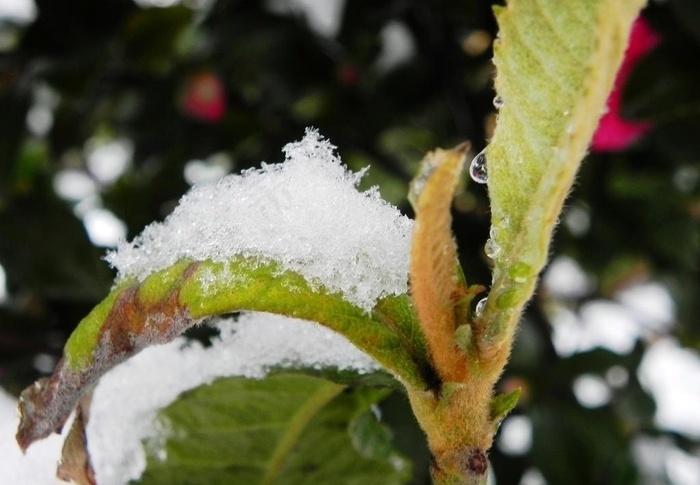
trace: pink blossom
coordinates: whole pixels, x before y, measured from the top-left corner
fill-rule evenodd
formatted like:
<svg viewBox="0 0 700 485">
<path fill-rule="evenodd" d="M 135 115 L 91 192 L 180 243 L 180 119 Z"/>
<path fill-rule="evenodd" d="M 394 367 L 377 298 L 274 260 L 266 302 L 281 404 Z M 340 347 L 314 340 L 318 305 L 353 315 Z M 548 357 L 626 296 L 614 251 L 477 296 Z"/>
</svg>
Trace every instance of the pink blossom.
<svg viewBox="0 0 700 485">
<path fill-rule="evenodd" d="M 660 37 L 643 18 L 638 17 L 632 28 L 628 47 L 623 61 L 615 81 L 614 87 L 607 101 L 607 112 L 600 120 L 599 125 L 592 142 L 592 149 L 599 152 L 612 151 L 620 151 L 629 147 L 652 128 L 651 124 L 647 122 L 629 121 L 621 117 L 621 105 L 623 89 L 636 63 L 660 42 Z"/>
<path fill-rule="evenodd" d="M 227 108 L 224 87 L 223 83 L 219 76 L 214 73 L 204 71 L 192 75 L 186 80 L 182 98 L 182 108 L 185 113 L 194 118 L 207 122 L 216 122 L 222 119 L 225 114 Z"/>
</svg>

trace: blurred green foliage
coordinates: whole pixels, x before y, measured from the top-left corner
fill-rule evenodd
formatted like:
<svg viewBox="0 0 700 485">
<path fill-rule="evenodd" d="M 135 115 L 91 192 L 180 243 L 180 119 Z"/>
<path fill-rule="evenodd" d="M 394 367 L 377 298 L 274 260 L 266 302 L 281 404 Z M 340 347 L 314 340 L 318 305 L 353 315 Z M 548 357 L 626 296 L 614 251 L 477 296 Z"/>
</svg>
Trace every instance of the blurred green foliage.
<svg viewBox="0 0 700 485">
<path fill-rule="evenodd" d="M 81 209 L 54 190 L 57 175 L 70 168 L 94 179 L 98 189 L 89 203 L 109 210 L 125 223 L 130 238 L 150 222 L 165 217 L 189 186 L 183 174 L 188 162 L 224 153 L 235 171 L 281 159 L 281 146 L 301 137 L 305 126 L 315 126 L 339 147 L 339 153 L 352 168 L 373 166 L 363 184 L 378 185 L 384 196 L 410 214 L 405 188 L 425 151 L 470 139 L 476 152 L 484 146 L 493 126 L 491 43 L 496 34 L 490 1 L 347 0 L 336 36 L 315 33 L 302 13 L 269 7 L 286 3 L 243 0 L 192 2 L 166 8 L 142 8 L 127 0 L 37 0 L 37 17 L 27 24 L 0 19 L 0 263 L 6 274 L 7 296 L 0 306 L 0 386 L 15 393 L 51 369 L 74 325 L 107 293 L 113 275 L 101 259 L 104 249 L 93 246 L 79 217 Z M 572 256 L 596 283 L 590 291 L 561 303 L 575 313 L 588 300 L 609 298 L 630 283 L 651 280 L 664 282 L 677 304 L 676 325 L 669 331 L 688 347 L 700 351 L 698 248 L 700 222 L 700 68 L 700 8 L 695 0 L 671 0 L 651 4 L 644 14 L 663 42 L 637 65 L 624 92 L 623 116 L 652 122 L 654 129 L 635 145 L 616 153 L 592 153 L 586 160 L 568 206 L 589 220 L 582 226 L 561 224 L 552 253 Z M 567 356 L 555 349 L 549 309 L 553 296 L 541 290 L 525 316 L 510 366 L 503 378 L 502 391 L 520 385 L 524 392 L 515 414 L 532 418 L 533 443 L 523 454 L 507 454 L 496 445 L 490 454 L 499 484 L 517 484 L 526 470 L 537 468 L 549 483 L 633 483 L 646 480 L 631 452 L 632 442 L 641 436 L 667 436 L 683 449 L 697 452 L 698 443 L 687 436 L 658 429 L 653 419 L 655 404 L 637 379 L 637 370 L 648 342 L 640 342 L 628 356 L 600 348 Z M 467 185 L 456 199 L 454 228 L 468 282 L 487 284 L 491 278 L 483 247 L 489 228 L 488 199 L 483 186 Z M 382 420 L 393 431 L 395 445 L 414 461 L 414 483 L 427 483 L 427 451 L 404 397 L 398 392 L 382 403 Z M 111 140 L 129 140 L 133 148 L 132 163 L 115 182 L 101 182 L 85 162 L 89 145 Z M 583 374 L 603 375 L 614 366 L 628 371 L 627 385 L 615 389 L 609 404 L 591 410 L 578 402 L 571 383 Z M 205 72 L 222 82 L 225 113 L 219 119 L 205 119 L 186 110 L 192 77 Z M 391 67 L 377 60 L 384 56 L 386 25 L 400 25 L 415 45 L 409 58 Z M 27 122 L 40 113 L 48 123 Z"/>
</svg>

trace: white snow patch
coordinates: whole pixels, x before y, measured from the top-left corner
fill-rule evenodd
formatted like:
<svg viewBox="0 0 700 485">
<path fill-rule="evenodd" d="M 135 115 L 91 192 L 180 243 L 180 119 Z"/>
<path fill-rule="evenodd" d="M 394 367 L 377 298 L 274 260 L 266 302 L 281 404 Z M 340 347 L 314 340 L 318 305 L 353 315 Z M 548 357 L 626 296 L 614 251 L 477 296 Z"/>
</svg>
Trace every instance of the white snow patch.
<svg viewBox="0 0 700 485">
<path fill-rule="evenodd" d="M 696 450 L 690 454 L 675 446 L 672 439 L 667 436 L 654 437 L 642 435 L 635 438 L 632 442 L 632 454 L 638 467 L 643 473 L 644 483 L 667 483 L 673 485 L 697 485 L 700 481 L 700 453 Z"/>
<path fill-rule="evenodd" d="M 122 176 L 129 167 L 131 163 L 134 149 L 132 140 L 122 139 L 111 140 L 107 142 L 94 138 L 87 141 L 85 145 L 85 155 L 88 168 L 94 177 L 103 184 L 112 184 Z"/>
<path fill-rule="evenodd" d="M 98 481 L 102 485 L 120 485 L 139 477 L 145 468 L 146 460 L 141 441 L 163 442 L 162 430 L 158 429 L 156 417 L 158 411 L 169 405 L 183 392 L 225 376 L 264 377 L 271 367 L 301 367 L 351 369 L 363 374 L 378 370 L 379 366 L 373 359 L 356 348 L 341 335 L 314 323 L 264 313 L 244 314 L 235 322 L 231 319 L 222 319 L 216 324 L 222 334 L 209 348 L 179 338 L 166 345 L 150 347 L 113 369 L 101 379 L 94 393 L 87 431 L 89 450 Z"/>
<path fill-rule="evenodd" d="M 204 183 L 208 183 L 217 181 L 229 173 L 233 164 L 231 159 L 226 153 L 220 152 L 210 156 L 205 160 L 192 160 L 187 163 L 184 168 L 184 178 L 188 184 L 193 185 Z"/>
<path fill-rule="evenodd" d="M 671 338 L 665 338 L 658 341 L 646 351 L 638 370 L 640 380 L 646 389 L 652 393 L 657 405 L 655 420 L 660 427 L 687 435 L 696 439 L 700 437 L 700 406 L 698 406 L 698 397 L 700 397 L 700 357 L 697 352 L 680 347 L 677 341 Z"/>
<path fill-rule="evenodd" d="M 666 286 L 657 282 L 650 281 L 645 283 L 632 286 L 624 289 L 616 294 L 616 299 L 622 303 L 634 313 L 635 317 L 647 330 L 658 333 L 665 333 L 669 331 L 672 326 L 675 319 L 676 308 L 675 303 Z"/>
<path fill-rule="evenodd" d="M 609 403 L 612 396 L 611 390 L 607 382 L 600 376 L 593 374 L 584 374 L 577 377 L 573 383 L 573 391 L 578 402 L 583 406 L 589 408 L 595 408 L 603 406 Z"/>
<path fill-rule="evenodd" d="M 53 186 L 56 193 L 65 200 L 74 201 L 79 201 L 97 193 L 97 185 L 93 179 L 84 171 L 79 169 L 63 169 L 54 176 L 53 182 Z"/>
<path fill-rule="evenodd" d="M 499 433 L 497 443 L 498 448 L 504 453 L 512 456 L 523 455 L 528 452 L 532 444 L 532 423 L 529 417 L 522 415 L 510 415 L 502 424 Z"/>
<path fill-rule="evenodd" d="M 55 434 L 30 446 L 24 456 L 15 440 L 15 435 L 19 422 L 19 416 L 17 410 L 17 400 L 0 388 L 0 453 L 2 466 L 0 466 L 0 483 L 5 484 L 28 485 L 54 485 L 67 483 L 59 480 L 55 477 L 64 437 Z M 70 422 L 66 428 L 70 428 Z"/>
<path fill-rule="evenodd" d="M 35 2 L 32 0 L 3 0 L 0 4 L 0 20 L 13 20 L 20 23 L 30 23 L 37 17 L 37 8 Z"/>
<path fill-rule="evenodd" d="M 85 213 L 83 217 L 83 222 L 91 242 L 96 246 L 107 247 L 115 247 L 122 240 L 126 237 L 127 231 L 126 224 L 109 210 L 102 208 L 93 208 Z"/>
<path fill-rule="evenodd" d="M 381 49 L 376 61 L 377 69 L 381 72 L 387 72 L 409 61 L 414 55 L 416 51 L 415 41 L 411 32 L 408 27 L 404 23 L 397 21 L 390 21 L 381 29 L 380 36 Z"/>
<path fill-rule="evenodd" d="M 261 169 L 247 171 L 240 175 L 230 175 L 214 183 L 195 186 L 182 198 L 178 207 L 164 222 L 151 224 L 130 243 L 122 242 L 117 250 L 108 254 L 107 259 L 119 272 L 121 278 L 134 276 L 142 280 L 154 272 L 167 267 L 182 259 L 225 261 L 237 255 L 252 256 L 279 262 L 284 269 L 298 272 L 313 284 L 319 284 L 334 292 L 340 292 L 349 301 L 369 311 L 379 297 L 407 292 L 411 220 L 381 198 L 375 188 L 361 194 L 356 187 L 365 171 L 354 173 L 347 170 L 335 154 L 335 147 L 313 130 L 308 128 L 302 141 L 285 146 L 286 161 L 282 164 L 263 164 Z"/>
<path fill-rule="evenodd" d="M 551 293 L 554 297 L 564 299 L 568 298 L 573 299 L 579 298 L 591 292 L 595 287 L 594 283 L 574 259 L 567 256 L 559 256 L 550 264 L 543 278 L 543 285 L 546 290 Z"/>
<path fill-rule="evenodd" d="M 0 305 L 6 302 L 8 298 L 7 285 L 7 276 L 5 271 L 2 265 L 0 263 Z"/>
<path fill-rule="evenodd" d="M 600 347 L 610 350 L 619 354 L 629 354 L 642 334 L 633 314 L 623 305 L 606 300 L 599 299 L 588 302 L 581 306 L 580 313 L 576 313 L 562 305 L 554 304 L 549 308 L 550 318 L 553 325 L 553 343 L 559 355 L 566 356 Z"/>
<path fill-rule="evenodd" d="M 340 30 L 343 12 L 345 7 L 346 0 L 268 0 L 267 6 L 272 12 L 280 14 L 294 14 L 301 15 L 305 17 L 311 30 L 321 36 L 331 38 L 336 36 Z"/>
</svg>

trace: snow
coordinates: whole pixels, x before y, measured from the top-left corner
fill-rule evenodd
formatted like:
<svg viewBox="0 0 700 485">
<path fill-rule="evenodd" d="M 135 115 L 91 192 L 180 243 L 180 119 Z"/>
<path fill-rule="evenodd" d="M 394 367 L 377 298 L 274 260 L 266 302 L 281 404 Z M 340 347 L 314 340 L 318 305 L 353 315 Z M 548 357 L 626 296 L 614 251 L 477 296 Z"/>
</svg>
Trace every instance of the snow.
<svg viewBox="0 0 700 485">
<path fill-rule="evenodd" d="M 553 297 L 561 299 L 572 299 L 579 298 L 589 293 L 595 287 L 590 278 L 578 264 L 575 260 L 567 256 L 559 256 L 552 261 L 543 277 L 542 285 Z"/>
<path fill-rule="evenodd" d="M 581 306 L 579 314 L 562 305 L 554 304 L 548 309 L 553 326 L 553 343 L 558 354 L 564 357 L 580 352 L 584 352 L 598 347 L 607 349 L 620 354 L 630 354 L 641 335 L 641 329 L 631 312 L 624 306 L 607 300 L 597 299 L 587 302 Z"/>
<path fill-rule="evenodd" d="M 589 300 L 582 304 L 576 313 L 560 300 L 580 298 L 589 293 L 595 288 L 593 281 L 584 273 L 575 261 L 565 257 L 560 257 L 553 263 L 543 279 L 543 285 L 554 299 L 549 305 L 548 310 L 553 326 L 553 342 L 558 353 L 563 356 L 567 356 L 599 347 L 608 349 L 619 354 L 629 354 L 640 339 L 650 339 L 660 334 L 667 333 L 673 326 L 676 311 L 675 304 L 668 290 L 662 283 L 651 281 L 635 284 L 618 291 L 612 300 L 599 298 Z"/>
<path fill-rule="evenodd" d="M 28 449 L 26 455 L 23 455 L 15 440 L 15 435 L 19 421 L 16 399 L 0 388 L 0 453 L 2 466 L 0 466 L 0 483 L 20 485 L 53 485 L 66 483 L 55 478 L 56 470 L 63 442 L 63 436 L 53 435 L 36 443 Z"/>
<path fill-rule="evenodd" d="M 271 367 L 297 368 L 301 367 L 351 369 L 363 374 L 380 369 L 375 361 L 360 351 L 342 336 L 314 323 L 268 314 L 243 314 L 235 323 L 230 319 L 220 320 L 217 325 L 221 332 L 220 338 L 207 348 L 198 343 L 187 343 L 183 337 L 167 345 L 150 347 L 112 370 L 101 379 L 94 393 L 87 433 L 90 453 L 98 482 L 102 485 L 120 485 L 139 477 L 145 468 L 146 459 L 141 442 L 163 442 L 163 437 L 156 418 L 157 412 L 174 401 L 182 392 L 213 381 L 217 377 L 227 376 L 264 377 Z"/>
<path fill-rule="evenodd" d="M 505 419 L 500 428 L 497 443 L 498 448 L 505 454 L 513 456 L 525 455 L 530 449 L 532 444 L 533 430 L 532 422 L 529 417 L 522 415 L 511 415 Z"/>
<path fill-rule="evenodd" d="M 267 8 L 274 13 L 281 14 L 295 14 L 305 17 L 310 29 L 320 36 L 330 38 L 337 36 L 341 26 L 342 17 L 345 6 L 346 0 L 268 0 L 267 4 Z"/>
<path fill-rule="evenodd" d="M 657 406 L 655 418 L 658 425 L 662 428 L 684 434 L 695 439 L 700 438 L 700 408 L 697 403 L 700 395 L 700 355 L 695 351 L 681 347 L 673 338 L 666 337 L 658 340 L 646 351 L 638 370 L 640 380 L 646 389 L 653 395 Z"/>
<path fill-rule="evenodd" d="M 283 269 L 298 272 L 312 284 L 342 294 L 345 299 L 368 311 L 381 296 L 405 293 L 407 289 L 410 237 L 412 221 L 381 199 L 376 189 L 359 193 L 357 186 L 364 172 L 354 173 L 347 170 L 335 154 L 335 147 L 312 129 L 307 129 L 305 137 L 300 142 L 287 144 L 285 163 L 269 165 L 237 175 L 230 175 L 214 183 L 197 185 L 181 199 L 179 206 L 164 222 L 151 224 L 130 243 L 122 242 L 115 251 L 108 254 L 107 259 L 119 272 L 119 278 L 136 277 L 141 280 L 181 259 L 226 261 L 237 255 L 252 256 L 281 263 Z"/>
<path fill-rule="evenodd" d="M 209 348 L 181 337 L 166 345 L 149 347 L 104 375 L 94 391 L 87 431 L 89 451 L 99 485 L 122 485 L 141 476 L 147 464 L 142 442 L 163 443 L 166 432 L 156 418 L 158 412 L 176 400 L 185 391 L 210 383 L 219 377 L 240 376 L 259 379 L 265 377 L 271 368 L 302 368 L 352 370 L 361 374 L 381 369 L 373 359 L 357 349 L 341 335 L 314 323 L 265 313 L 243 314 L 235 322 L 233 318 L 217 320 L 214 324 L 221 332 Z M 0 389 L 0 455 L 2 459 L 0 470 L 0 483 L 47 485 L 65 483 L 54 478 L 64 438 L 70 427 L 70 421 L 64 429 L 64 436 L 53 435 L 32 445 L 25 456 L 13 439 L 18 425 L 17 401 Z"/>
</svg>

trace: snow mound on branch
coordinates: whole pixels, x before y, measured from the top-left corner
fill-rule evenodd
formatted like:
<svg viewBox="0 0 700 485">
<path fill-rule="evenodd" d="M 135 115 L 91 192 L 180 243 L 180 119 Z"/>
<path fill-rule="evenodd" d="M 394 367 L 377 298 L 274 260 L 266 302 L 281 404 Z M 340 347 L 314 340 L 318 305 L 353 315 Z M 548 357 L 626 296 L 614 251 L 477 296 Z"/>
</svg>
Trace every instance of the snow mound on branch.
<svg viewBox="0 0 700 485">
<path fill-rule="evenodd" d="M 385 295 L 406 293 L 412 221 L 381 199 L 376 188 L 361 193 L 356 188 L 364 172 L 352 173 L 342 165 L 334 146 L 312 129 L 307 129 L 304 139 L 284 146 L 286 158 L 282 164 L 263 164 L 262 168 L 249 170 L 239 175 L 230 175 L 214 183 L 196 186 L 182 198 L 178 207 L 164 222 L 151 224 L 131 242 L 123 242 L 105 258 L 119 271 L 119 278 L 135 277 L 140 280 L 183 259 L 226 261 L 237 255 L 252 256 L 281 263 L 283 269 L 298 272 L 313 285 L 321 285 L 333 292 L 340 292 L 345 299 L 368 311 Z"/>
</svg>

